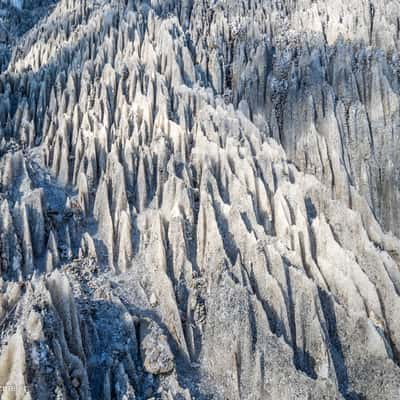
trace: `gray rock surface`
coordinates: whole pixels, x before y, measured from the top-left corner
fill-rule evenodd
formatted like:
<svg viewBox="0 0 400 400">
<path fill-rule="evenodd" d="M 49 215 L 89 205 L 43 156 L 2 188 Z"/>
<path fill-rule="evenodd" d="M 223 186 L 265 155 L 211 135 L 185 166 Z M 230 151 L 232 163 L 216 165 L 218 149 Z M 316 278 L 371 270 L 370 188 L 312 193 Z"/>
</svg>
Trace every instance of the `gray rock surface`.
<svg viewBox="0 0 400 400">
<path fill-rule="evenodd" d="M 0 388 L 12 386 L 15 390 L 0 393 L 1 399 L 137 399 L 400 400 L 400 196 L 399 189 L 400 147 L 399 36 L 400 4 L 398 0 L 373 1 L 165 0 L 80 0 L 0 2 L 0 108 Z"/>
</svg>

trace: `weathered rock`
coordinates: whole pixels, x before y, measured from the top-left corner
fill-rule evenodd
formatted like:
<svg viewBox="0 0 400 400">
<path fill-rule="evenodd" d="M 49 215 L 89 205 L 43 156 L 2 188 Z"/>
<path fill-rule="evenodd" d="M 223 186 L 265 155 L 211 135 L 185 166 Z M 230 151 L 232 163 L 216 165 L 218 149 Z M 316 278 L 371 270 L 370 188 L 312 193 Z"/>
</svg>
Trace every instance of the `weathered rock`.
<svg viewBox="0 0 400 400">
<path fill-rule="evenodd" d="M 174 369 L 174 358 L 169 346 L 166 336 L 162 332 L 160 328 L 153 322 L 143 321 L 140 328 L 141 342 L 141 350 L 143 361 L 145 371 L 154 375 L 169 373 Z"/>
<path fill-rule="evenodd" d="M 13 398 L 130 399 L 159 398 L 267 399 L 395 399 L 400 385 L 400 313 L 399 114 L 399 5 L 397 1 L 230 1 L 177 0 L 153 1 L 60 0 L 52 9 L 49 1 L 2 2 L 0 18 L 8 35 L 0 34 L 0 384 L 19 384 Z"/>
</svg>

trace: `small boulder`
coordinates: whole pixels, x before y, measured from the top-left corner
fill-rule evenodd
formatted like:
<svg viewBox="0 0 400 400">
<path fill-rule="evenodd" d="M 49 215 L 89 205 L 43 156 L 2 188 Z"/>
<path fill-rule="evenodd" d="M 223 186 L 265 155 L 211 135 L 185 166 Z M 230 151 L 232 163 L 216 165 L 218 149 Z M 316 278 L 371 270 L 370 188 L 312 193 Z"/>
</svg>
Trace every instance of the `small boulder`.
<svg viewBox="0 0 400 400">
<path fill-rule="evenodd" d="M 78 388 L 80 387 L 80 383 L 79 379 L 75 377 L 75 378 L 72 379 L 72 384 L 74 388 Z"/>
<path fill-rule="evenodd" d="M 156 307 L 158 305 L 158 301 L 156 296 L 153 292 L 150 296 L 150 299 L 149 299 L 151 307 Z"/>
<path fill-rule="evenodd" d="M 142 320 L 140 325 L 141 349 L 142 357 L 145 371 L 154 375 L 165 374 L 171 372 L 174 368 L 174 358 L 166 337 L 160 327 L 153 321 L 147 319 L 143 321 Z"/>
</svg>

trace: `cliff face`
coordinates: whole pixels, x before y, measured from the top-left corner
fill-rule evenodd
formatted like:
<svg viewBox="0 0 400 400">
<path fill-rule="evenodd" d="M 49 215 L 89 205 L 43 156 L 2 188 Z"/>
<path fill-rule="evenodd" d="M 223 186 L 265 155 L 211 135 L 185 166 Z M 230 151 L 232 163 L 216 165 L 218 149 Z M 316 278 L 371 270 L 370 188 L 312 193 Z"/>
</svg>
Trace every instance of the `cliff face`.
<svg viewBox="0 0 400 400">
<path fill-rule="evenodd" d="M 22 36 L 18 27 L 3 38 L 12 54 L 3 56 L 0 80 L 0 385 L 15 385 L 15 390 L 2 393 L 5 399 L 342 399 L 397 399 L 400 395 L 400 250 L 399 179 L 400 155 L 399 64 L 400 5 L 398 1 L 241 1 L 171 0 L 157 1 L 61 0 L 54 6 L 42 0 L 39 14 L 26 2 L 21 10 L 4 5 L 3 26 L 28 12 L 34 25 Z"/>
</svg>

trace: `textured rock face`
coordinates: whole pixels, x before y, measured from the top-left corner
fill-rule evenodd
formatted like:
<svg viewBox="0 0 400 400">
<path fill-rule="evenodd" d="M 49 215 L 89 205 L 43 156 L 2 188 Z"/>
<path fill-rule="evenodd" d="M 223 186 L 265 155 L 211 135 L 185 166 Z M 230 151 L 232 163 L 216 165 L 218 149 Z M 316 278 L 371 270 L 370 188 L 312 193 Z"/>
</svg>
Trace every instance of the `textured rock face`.
<svg viewBox="0 0 400 400">
<path fill-rule="evenodd" d="M 38 14 L 29 14 L 36 23 L 20 38 L 23 28 L 5 29 L 13 18 L 36 8 L 27 0 L 20 11 L 3 2 L 0 41 L 13 52 L 1 58 L 0 107 L 0 387 L 15 385 L 15 391 L 1 393 L 3 399 L 281 399 L 400 399 L 400 252 L 399 175 L 400 159 L 399 32 L 400 6 L 399 1 L 240 1 L 170 0 L 158 1 L 60 0 L 53 9 L 48 1 L 37 2 Z"/>
<path fill-rule="evenodd" d="M 0 72 L 4 71 L 8 66 L 13 48 L 20 37 L 36 24 L 40 19 L 48 15 L 56 0 L 0 0 Z"/>
</svg>

